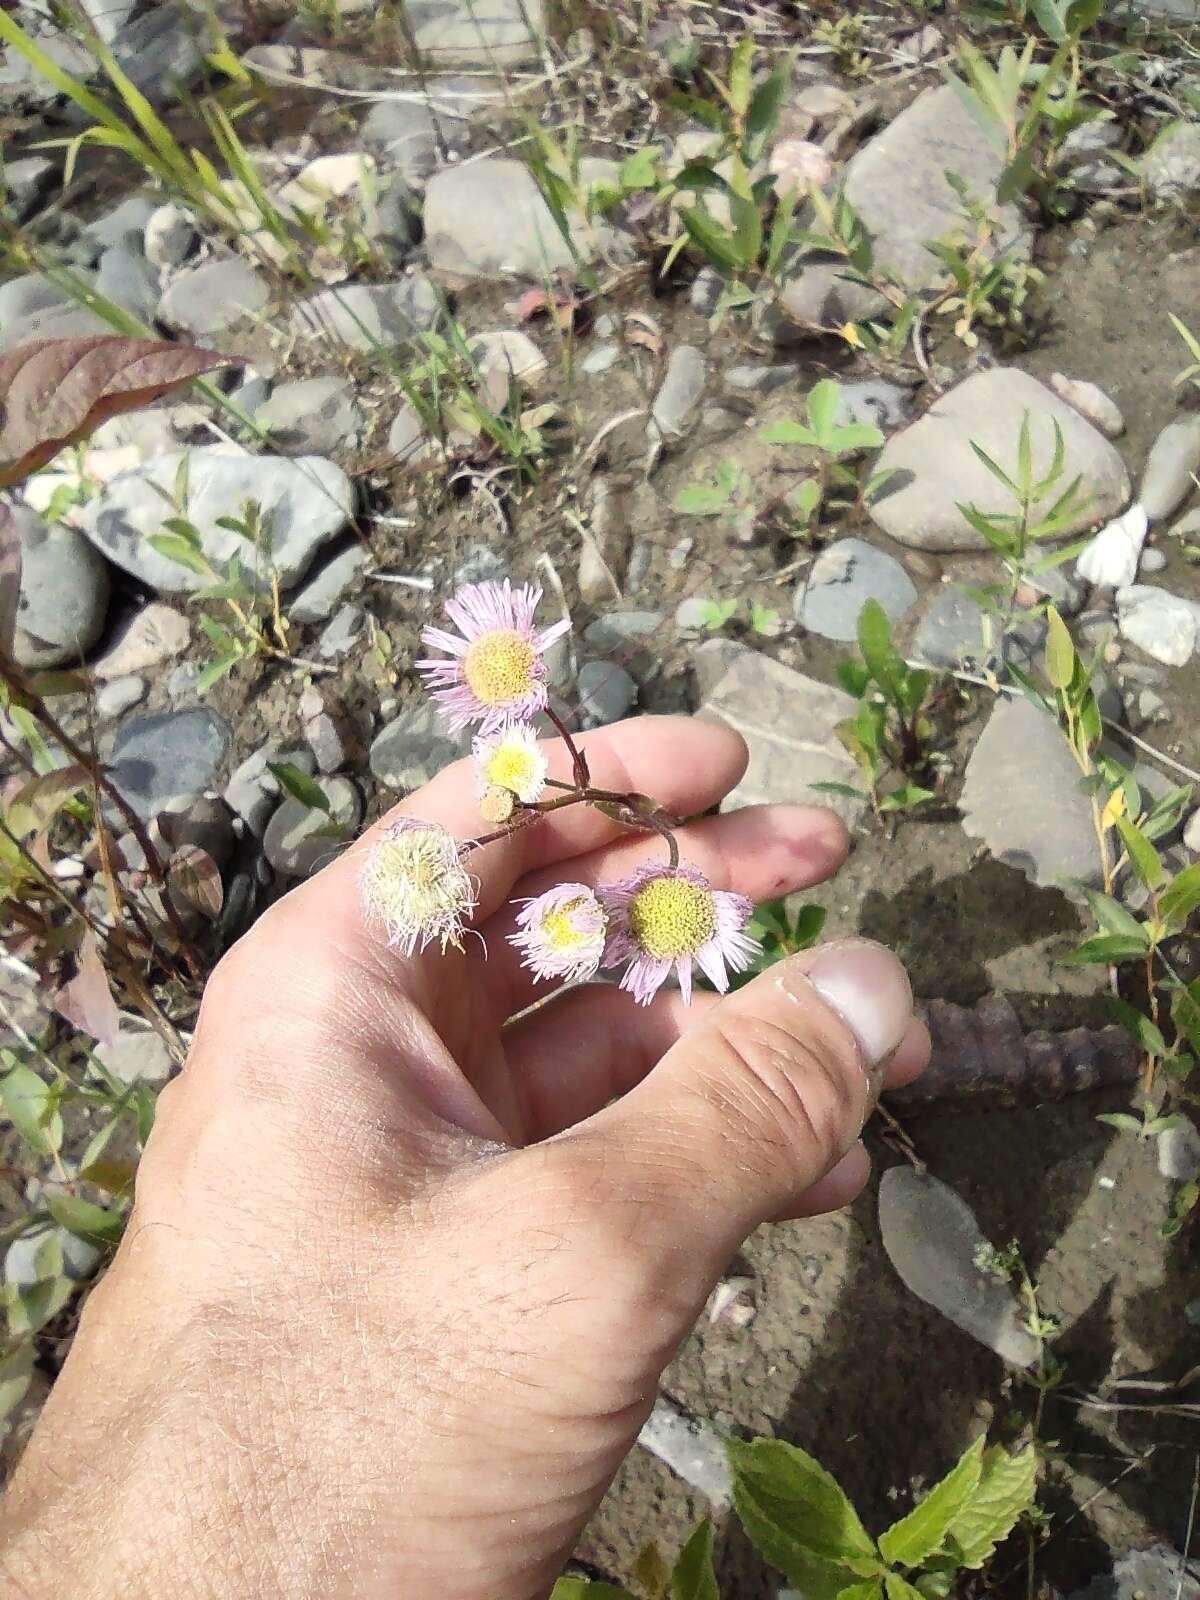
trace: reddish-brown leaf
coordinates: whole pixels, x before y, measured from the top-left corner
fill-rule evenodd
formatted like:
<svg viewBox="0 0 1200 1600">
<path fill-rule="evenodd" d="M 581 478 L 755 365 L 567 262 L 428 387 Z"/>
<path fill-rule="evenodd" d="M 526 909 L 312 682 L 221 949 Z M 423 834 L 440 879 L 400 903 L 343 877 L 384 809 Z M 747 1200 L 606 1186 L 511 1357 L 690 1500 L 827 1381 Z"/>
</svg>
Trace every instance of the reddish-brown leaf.
<svg viewBox="0 0 1200 1600">
<path fill-rule="evenodd" d="M 16 521 L 9 506 L 0 500 L 0 651 L 8 655 L 12 653 L 19 599 L 21 572 L 21 548 Z"/>
<path fill-rule="evenodd" d="M 222 355 L 188 346 L 161 341 L 104 335 L 95 337 L 36 341 L 0 356 L 0 488 L 19 481 L 51 459 L 61 448 L 91 432 L 109 417 L 151 404 L 177 385 L 233 362 Z"/>
<path fill-rule="evenodd" d="M 58 993 L 54 1001 L 55 1009 L 69 1022 L 101 1043 L 108 1044 L 115 1040 L 119 1027 L 119 1014 L 111 992 L 95 934 L 89 929 L 84 935 L 79 948 L 77 974 Z"/>
<path fill-rule="evenodd" d="M 220 872 L 210 855 L 197 845 L 183 845 L 172 857 L 167 865 L 167 879 L 172 899 L 178 909 L 193 908 L 206 917 L 214 919 L 220 914 L 223 903 L 223 887 Z"/>
</svg>

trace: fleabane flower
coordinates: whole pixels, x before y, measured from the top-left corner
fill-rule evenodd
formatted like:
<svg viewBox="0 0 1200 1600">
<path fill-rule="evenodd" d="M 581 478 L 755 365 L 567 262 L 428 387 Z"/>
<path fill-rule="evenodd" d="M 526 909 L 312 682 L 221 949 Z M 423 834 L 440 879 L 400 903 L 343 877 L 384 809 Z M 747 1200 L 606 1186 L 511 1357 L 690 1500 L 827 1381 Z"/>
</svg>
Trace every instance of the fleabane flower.
<svg viewBox="0 0 1200 1600">
<path fill-rule="evenodd" d="M 517 725 L 495 734 L 477 737 L 472 744 L 481 794 L 496 789 L 507 791 L 523 804 L 530 804 L 539 799 L 545 788 L 548 766 L 546 757 L 533 730 L 525 725 Z"/>
<path fill-rule="evenodd" d="M 604 952 L 607 926 L 605 911 L 596 894 L 585 885 L 566 882 L 525 903 L 517 918 L 517 931 L 509 936 L 510 943 L 523 952 L 523 963 L 541 980 L 583 980 L 595 975 Z"/>
<path fill-rule="evenodd" d="M 568 619 L 539 630 L 533 619 L 543 591 L 531 584 L 515 588 L 506 580 L 463 586 L 445 605 L 446 614 L 459 630 L 457 634 L 433 626 L 422 633 L 423 642 L 448 654 L 415 662 L 454 731 L 476 723 L 485 735 L 533 718 L 547 706 L 545 651 L 571 627 Z"/>
<path fill-rule="evenodd" d="M 691 1000 L 693 965 L 697 966 L 720 993 L 728 989 L 729 973 L 744 970 L 757 955 L 757 944 L 742 931 L 754 907 L 744 896 L 712 889 L 702 872 L 684 865 L 672 868 L 652 865 L 644 867 L 619 882 L 600 887 L 599 894 L 609 918 L 609 935 L 604 956 L 605 966 L 627 965 L 619 983 L 641 1004 L 647 1004 L 674 970 L 685 1004 Z"/>
<path fill-rule="evenodd" d="M 406 816 L 391 825 L 374 844 L 365 860 L 359 884 L 366 916 L 386 929 L 388 944 L 409 957 L 436 942 L 444 953 L 448 945 L 461 950 L 464 927 L 476 907 L 477 881 L 465 870 L 462 844 L 439 825 Z"/>
</svg>

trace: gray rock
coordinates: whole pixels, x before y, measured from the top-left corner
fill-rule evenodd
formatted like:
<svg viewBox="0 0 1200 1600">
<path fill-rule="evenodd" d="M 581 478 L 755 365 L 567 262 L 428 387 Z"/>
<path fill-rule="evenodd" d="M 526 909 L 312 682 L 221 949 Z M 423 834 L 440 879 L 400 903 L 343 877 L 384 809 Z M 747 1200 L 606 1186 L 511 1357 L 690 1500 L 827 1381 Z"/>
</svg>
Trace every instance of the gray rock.
<svg viewBox="0 0 1200 1600">
<path fill-rule="evenodd" d="M 723 1510 L 731 1504 L 733 1497 L 732 1478 L 724 1435 L 704 1419 L 688 1417 L 667 1395 L 660 1395 L 656 1400 L 651 1414 L 639 1433 L 638 1443 L 692 1488 L 698 1491 L 716 1510 Z"/>
<path fill-rule="evenodd" d="M 111 778 L 136 813 L 145 821 L 176 796 L 199 794 L 208 787 L 227 754 L 231 739 L 229 725 L 210 708 L 193 708 L 133 718 L 118 731 L 113 747 Z"/>
<path fill-rule="evenodd" d="M 704 636 L 708 632 L 713 602 L 711 598 L 700 596 L 693 596 L 682 601 L 676 609 L 673 620 L 676 632 L 681 638 L 690 639 Z"/>
<path fill-rule="evenodd" d="M 394 167 L 398 176 L 414 188 L 421 189 L 437 168 L 465 154 L 470 147 L 472 119 L 504 102 L 505 92 L 502 82 L 491 78 L 446 76 L 426 79 L 422 86 L 423 100 L 385 99 L 374 104 L 362 127 L 363 142 L 376 153 L 382 164 Z"/>
<path fill-rule="evenodd" d="M 253 316 L 265 307 L 270 297 L 270 287 L 265 277 L 239 258 L 231 257 L 207 262 L 180 272 L 165 291 L 158 306 L 158 318 L 169 327 L 200 337 L 222 332 L 247 317 Z"/>
<path fill-rule="evenodd" d="M 270 430 L 270 443 L 283 454 L 324 454 L 353 448 L 364 426 L 364 419 L 356 403 L 354 388 L 348 381 L 334 377 L 318 377 L 280 385 L 256 413 L 256 421 Z"/>
<path fill-rule="evenodd" d="M 1192 813 L 1183 832 L 1183 841 L 1187 848 L 1195 855 L 1200 855 L 1200 808 Z"/>
<path fill-rule="evenodd" d="M 710 267 L 703 267 L 693 281 L 689 294 L 689 298 L 692 308 L 702 315 L 709 316 L 714 313 L 722 295 L 724 284 L 720 274 Z"/>
<path fill-rule="evenodd" d="M 173 204 L 165 204 L 155 209 L 146 221 L 143 236 L 143 245 L 147 259 L 160 269 L 180 267 L 199 246 L 200 234 L 191 215 L 181 207 Z"/>
<path fill-rule="evenodd" d="M 630 713 L 637 701 L 638 685 L 631 675 L 622 665 L 607 661 L 585 661 L 580 665 L 577 677 L 577 692 L 580 723 L 585 729 L 606 726 L 621 720 Z"/>
<path fill-rule="evenodd" d="M 454 575 L 454 587 L 490 581 L 502 581 L 507 575 L 507 565 L 502 557 L 485 545 L 477 543 L 470 547 L 465 558 L 456 569 Z"/>
<path fill-rule="evenodd" d="M 864 803 L 845 796 L 814 793 L 812 785 L 831 781 L 858 787 L 857 767 L 834 733 L 837 724 L 855 713 L 856 701 L 839 689 L 807 677 L 758 652 L 720 639 L 707 641 L 695 651 L 694 662 L 701 698 L 697 715 L 733 728 L 748 742 L 750 759 L 746 774 L 724 802 L 723 810 L 772 801 L 829 805 L 851 823 L 861 815 Z"/>
<path fill-rule="evenodd" d="M 579 370 L 590 376 L 595 376 L 611 369 L 621 357 L 621 346 L 615 342 L 607 342 L 594 347 L 579 363 Z"/>
<path fill-rule="evenodd" d="M 19 1235 L 9 1246 L 4 1257 L 4 1281 L 16 1289 L 30 1289 L 47 1276 L 41 1265 L 43 1248 L 55 1241 L 60 1249 L 63 1273 L 70 1280 L 80 1282 L 90 1277 L 104 1254 L 102 1249 L 64 1228 L 47 1225 Z"/>
<path fill-rule="evenodd" d="M 96 695 L 96 713 L 103 721 L 117 718 L 145 698 L 148 686 L 144 678 L 134 675 L 114 679 L 102 685 Z"/>
<path fill-rule="evenodd" d="M 92 670 L 97 679 L 104 682 L 151 670 L 184 651 L 190 641 L 190 624 L 182 613 L 164 604 L 152 603 L 137 613 L 122 628 L 103 656 L 93 663 Z"/>
<path fill-rule="evenodd" d="M 1152 575 L 1163 571 L 1167 564 L 1167 558 L 1165 552 L 1153 546 L 1144 548 L 1139 563 L 1139 575 Z"/>
<path fill-rule="evenodd" d="M 511 385 L 514 380 L 519 380 L 525 388 L 535 387 L 548 368 L 548 359 L 529 335 L 519 330 L 498 330 L 478 333 L 467 340 L 468 350 L 477 370 L 486 378 L 495 374 L 505 376 Z"/>
<path fill-rule="evenodd" d="M 156 816 L 153 832 L 171 852 L 187 846 L 194 846 L 204 851 L 220 869 L 227 865 L 235 849 L 234 813 L 226 801 L 217 795 L 181 795 L 170 801 Z"/>
<path fill-rule="evenodd" d="M 990 1246 L 968 1204 L 952 1189 L 932 1176 L 905 1165 L 890 1168 L 881 1177 L 878 1206 L 882 1244 L 894 1268 L 908 1290 L 1014 1367 L 1028 1368 L 1038 1359 L 1039 1343 L 1024 1325 L 1021 1309 L 1010 1286 L 976 1264 L 978 1255 Z"/>
<path fill-rule="evenodd" d="M 110 1044 L 98 1046 L 95 1053 L 103 1066 L 122 1083 L 128 1084 L 139 1081 L 155 1084 L 164 1083 L 170 1075 L 172 1062 L 165 1043 L 153 1029 L 126 1023 L 121 1028 L 117 1036 Z"/>
<path fill-rule="evenodd" d="M 1035 470 L 1046 471 L 1053 457 L 1055 421 L 1062 431 L 1065 453 L 1064 477 L 1034 509 L 1035 515 L 1047 510 L 1076 475 L 1081 477 L 1085 500 L 1063 530 L 1063 537 L 1117 513 L 1129 498 L 1130 486 L 1125 467 L 1115 448 L 1073 408 L 1031 376 L 1015 368 L 998 367 L 977 372 L 940 397 L 925 415 L 889 440 L 877 459 L 876 470 L 895 474 L 871 504 L 872 519 L 899 543 L 922 550 L 945 551 L 988 548 L 957 507 L 971 503 L 985 513 L 1012 513 L 1013 500 L 970 448 L 973 441 L 1011 473 L 1016 471 L 1016 453 L 1023 416 L 1029 415 Z"/>
<path fill-rule="evenodd" d="M 944 585 L 934 592 L 919 621 L 913 641 L 913 656 L 929 666 L 977 671 L 984 668 L 995 670 L 1002 656 L 995 623 L 972 596 L 956 585 Z"/>
<path fill-rule="evenodd" d="M 318 642 L 317 650 L 322 659 L 334 660 L 350 651 L 361 636 L 365 625 L 365 614 L 361 607 L 351 604 L 345 604 L 340 607 L 323 631 Z"/>
<path fill-rule="evenodd" d="M 199 531 L 204 555 L 220 568 L 236 554 L 242 558 L 244 577 L 264 582 L 273 568 L 283 589 L 291 588 L 304 576 L 319 549 L 344 529 L 353 512 L 354 488 L 343 470 L 321 457 L 232 456 L 218 449 L 199 448 L 156 458 L 111 479 L 81 513 L 84 534 L 118 566 L 162 594 L 189 594 L 210 581 L 151 548 L 148 537 L 160 533 L 182 461 L 189 463 L 187 516 Z M 218 526 L 218 519 L 239 517 L 247 500 L 256 502 L 263 512 L 267 535 L 261 550 L 254 552 L 237 532 Z"/>
<path fill-rule="evenodd" d="M 756 363 L 737 365 L 726 369 L 722 376 L 726 384 L 735 390 L 768 393 L 798 382 L 799 369 L 791 363 L 771 365 Z"/>
<path fill-rule="evenodd" d="M 268 763 L 293 766 L 309 777 L 315 772 L 315 757 L 307 745 L 273 741 L 251 755 L 234 770 L 223 792 L 224 802 L 243 823 L 253 838 L 261 840 L 267 823 L 282 799 L 279 784 L 268 768 Z"/>
<path fill-rule="evenodd" d="M 326 337 L 359 351 L 391 349 L 410 341 L 417 333 L 434 328 L 441 315 L 441 297 L 428 278 L 417 276 L 382 285 L 344 285 L 323 290 L 296 305 L 292 314 L 292 331 L 301 338 Z"/>
<path fill-rule="evenodd" d="M 47 310 L 69 308 L 72 303 L 67 295 L 49 278 L 37 273 L 30 273 L 12 279 L 0 285 L 0 329 Z M 89 284 L 93 281 L 90 275 L 83 275 Z"/>
<path fill-rule="evenodd" d="M 15 50 L 0 53 L 0 105 L 14 107 L 46 107 L 62 97 L 56 86 Z M 38 39 L 39 48 L 59 67 L 75 76 L 86 78 L 95 68 L 95 60 L 82 42 L 68 36 L 44 35 Z"/>
<path fill-rule="evenodd" d="M 426 252 L 432 267 L 464 277 L 516 276 L 541 282 L 552 273 L 572 270 L 577 258 L 586 263 L 610 252 L 616 244 L 614 230 L 603 224 L 589 224 L 582 216 L 569 219 L 574 252 L 563 236 L 530 171 L 523 161 L 496 156 L 440 171 L 427 184 L 424 218 Z M 615 163 L 597 158 L 584 158 L 580 168 L 584 181 L 614 177 Z"/>
<path fill-rule="evenodd" d="M 1118 627 L 1122 637 L 1136 645 L 1156 660 L 1175 667 L 1186 665 L 1195 651 L 1200 623 L 1200 606 L 1154 586 L 1135 585 L 1117 591 Z"/>
<path fill-rule="evenodd" d="M 113 333 L 113 328 L 100 314 L 82 306 L 58 306 L 41 311 L 12 322 L 0 322 L 0 352 L 12 350 L 39 340 L 91 337 Z"/>
<path fill-rule="evenodd" d="M 416 51 L 430 58 L 434 66 L 511 66 L 539 59 L 545 27 L 542 0 L 441 0 L 406 0 L 405 25 Z"/>
<path fill-rule="evenodd" d="M 1179 1124 L 1163 1131 L 1157 1135 L 1157 1150 L 1158 1168 L 1161 1175 L 1177 1182 L 1193 1182 L 1200 1178 L 1200 1132 L 1189 1118 L 1183 1117 Z"/>
<path fill-rule="evenodd" d="M 343 847 L 347 836 L 357 827 L 362 815 L 362 800 L 355 786 L 346 778 L 332 777 L 322 781 L 321 786 L 330 804 L 330 814 L 307 807 L 294 798 L 286 798 L 268 822 L 263 838 L 264 855 L 272 868 L 283 877 L 305 879 L 333 860 Z"/>
<path fill-rule="evenodd" d="M 411 464 L 417 456 L 423 454 L 431 442 L 420 417 L 414 408 L 405 401 L 389 427 L 388 448 L 399 464 Z"/>
<path fill-rule="evenodd" d="M 838 406 L 835 418 L 836 425 L 861 424 L 873 425 L 885 430 L 899 426 L 907 420 L 911 410 L 912 395 L 911 390 L 880 380 L 847 383 L 839 386 Z"/>
<path fill-rule="evenodd" d="M 18 222 L 23 221 L 34 211 L 39 201 L 49 188 L 56 171 L 55 164 L 46 157 L 32 156 L 4 163 L 3 179 L 12 213 Z"/>
<path fill-rule="evenodd" d="M 1015 206 L 996 204 L 996 188 L 1005 164 L 1003 150 L 981 118 L 973 116 L 952 86 L 929 88 L 850 160 L 844 175 L 842 190 L 871 238 L 874 266 L 895 275 L 908 290 L 918 292 L 934 286 L 945 270 L 926 245 L 932 240 L 970 237 L 971 225 L 964 216 L 962 203 L 945 176 L 953 172 L 966 184 L 969 194 L 998 216 L 999 226 L 993 248 L 998 255 L 1022 238 L 1021 216 Z M 883 303 L 878 292 L 847 281 L 844 261 L 804 255 L 781 296 L 784 308 L 795 321 L 828 327 L 876 313 Z"/>
<path fill-rule="evenodd" d="M 1180 418 L 1166 425 L 1157 436 L 1149 452 L 1137 498 L 1152 523 L 1172 515 L 1191 492 L 1194 485 L 1193 475 L 1200 467 L 1200 415 L 1191 414 Z"/>
<path fill-rule="evenodd" d="M 147 223 L 160 203 L 145 195 L 136 194 L 126 198 L 115 207 L 88 223 L 82 231 L 84 237 L 93 249 L 97 260 L 105 250 L 122 245 L 131 234 L 143 237 Z"/>
<path fill-rule="evenodd" d="M 300 623 L 315 623 L 328 621 L 337 606 L 368 563 L 369 553 L 362 545 L 355 543 L 334 556 L 313 572 L 296 594 L 288 608 L 289 618 Z"/>
<path fill-rule="evenodd" d="M 403 177 L 396 173 L 387 184 L 370 216 L 368 236 L 386 251 L 393 264 L 399 265 L 409 257 L 423 239 L 423 223 L 420 203 L 413 189 Z"/>
<path fill-rule="evenodd" d="M 1200 505 L 1187 512 L 1169 530 L 1170 537 L 1188 539 L 1200 535 Z"/>
<path fill-rule="evenodd" d="M 843 538 L 818 555 L 804 584 L 797 587 L 794 597 L 794 614 L 803 627 L 825 638 L 840 641 L 853 641 L 857 636 L 858 618 L 867 600 L 876 599 L 892 622 L 899 622 L 917 602 L 918 592 L 907 572 L 893 557 L 857 538 Z"/>
<path fill-rule="evenodd" d="M 1125 428 L 1124 418 L 1118 406 L 1106 392 L 1094 383 L 1071 378 L 1057 371 L 1050 377 L 1050 387 L 1110 439 L 1121 435 Z"/>
<path fill-rule="evenodd" d="M 663 613 L 658 611 L 612 611 L 592 622 L 584 631 L 584 642 L 594 650 L 608 653 L 637 648 L 653 637 L 665 620 Z"/>
<path fill-rule="evenodd" d="M 109 575 L 104 560 L 80 534 L 65 524 L 49 524 L 26 507 L 15 507 L 13 514 L 20 540 L 22 566 L 17 615 L 16 658 L 23 667 L 39 669 L 77 661 L 97 642 L 105 623 L 110 590 Z"/>
<path fill-rule="evenodd" d="M 960 802 L 963 828 L 971 837 L 981 840 L 996 858 L 1019 868 L 1041 886 L 1060 886 L 1077 880 L 1091 885 L 1099 881 L 1097 847 L 1090 804 L 1080 788 L 1080 774 L 1066 741 L 1051 717 L 1023 697 L 1000 697 L 968 762 Z"/>
<path fill-rule="evenodd" d="M 206 38 L 203 13 L 188 11 L 184 6 L 162 1 L 121 28 L 112 41 L 112 49 L 118 64 L 135 85 L 156 106 L 162 106 L 177 98 L 179 87 L 190 82 L 200 74 L 205 62 Z"/>
<path fill-rule="evenodd" d="M 105 250 L 99 260 L 96 287 L 99 292 L 143 322 L 151 323 L 155 318 L 161 295 L 159 272 L 142 254 L 123 243 Z"/>
<path fill-rule="evenodd" d="M 424 698 L 406 703 L 374 739 L 369 752 L 369 768 L 379 782 L 400 793 L 411 793 L 433 779 L 442 769 L 469 752 L 471 741 L 468 732 L 451 733 L 431 702 Z"/>
<path fill-rule="evenodd" d="M 694 346 L 683 344 L 672 349 L 663 378 L 652 404 L 647 430 L 651 437 L 668 443 L 680 440 L 687 432 L 705 396 L 708 383 L 708 365 L 703 353 Z"/>
<path fill-rule="evenodd" d="M 1200 127 L 1196 123 L 1179 121 L 1174 124 L 1155 140 L 1142 162 L 1142 176 L 1151 193 L 1160 201 L 1180 199 L 1200 187 Z"/>
<path fill-rule="evenodd" d="M 1186 1563 L 1178 1552 L 1163 1544 L 1156 1544 L 1145 1549 L 1126 1552 L 1115 1560 L 1112 1573 L 1100 1576 L 1071 1596 L 1069 1600 L 1200 1600 L 1200 1575 L 1194 1558 Z M 1129 0 L 1119 0 L 1123 11 Z M 1184 1 L 1194 6 L 1194 0 Z"/>
</svg>

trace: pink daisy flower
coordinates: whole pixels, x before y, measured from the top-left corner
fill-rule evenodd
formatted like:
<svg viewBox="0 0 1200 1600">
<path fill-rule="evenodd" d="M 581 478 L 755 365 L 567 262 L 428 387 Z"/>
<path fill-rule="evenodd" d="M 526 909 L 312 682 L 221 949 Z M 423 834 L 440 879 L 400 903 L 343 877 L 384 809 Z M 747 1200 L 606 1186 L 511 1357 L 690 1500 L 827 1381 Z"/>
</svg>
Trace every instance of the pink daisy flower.
<svg viewBox="0 0 1200 1600">
<path fill-rule="evenodd" d="M 609 935 L 604 957 L 605 966 L 628 963 L 619 983 L 641 1004 L 647 1004 L 674 970 L 685 1002 L 690 1003 L 694 963 L 720 993 L 727 992 L 729 971 L 743 971 L 759 952 L 756 943 L 742 931 L 754 907 L 747 898 L 730 892 L 714 890 L 699 870 L 685 866 L 671 868 L 648 864 L 621 881 L 601 887 L 598 892 L 609 917 Z"/>
<path fill-rule="evenodd" d="M 604 952 L 607 924 L 604 910 L 594 891 L 581 884 L 568 883 L 558 885 L 536 898 L 521 902 L 523 907 L 517 918 L 517 931 L 509 935 L 509 942 L 524 953 L 523 964 L 540 980 L 584 980 L 595 975 Z"/>
<path fill-rule="evenodd" d="M 507 580 L 463 586 L 445 605 L 445 613 L 460 631 L 455 634 L 440 628 L 427 628 L 422 635 L 423 642 L 448 654 L 415 662 L 455 732 L 475 722 L 486 735 L 535 716 L 547 707 L 546 668 L 543 657 L 548 647 L 570 629 L 569 619 L 538 630 L 533 619 L 543 592 L 533 584 L 515 588 Z"/>
</svg>

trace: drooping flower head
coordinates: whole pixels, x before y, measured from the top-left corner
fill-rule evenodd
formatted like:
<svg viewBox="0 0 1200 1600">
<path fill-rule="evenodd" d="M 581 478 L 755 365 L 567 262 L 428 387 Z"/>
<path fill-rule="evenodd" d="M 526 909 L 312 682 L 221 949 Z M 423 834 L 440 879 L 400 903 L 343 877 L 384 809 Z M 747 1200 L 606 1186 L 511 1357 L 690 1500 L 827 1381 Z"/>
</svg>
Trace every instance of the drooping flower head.
<svg viewBox="0 0 1200 1600">
<path fill-rule="evenodd" d="M 532 729 L 520 724 L 491 735 L 477 737 L 472 744 L 481 795 L 495 788 L 507 791 L 523 804 L 530 804 L 539 799 L 545 788 L 548 764 L 547 759 Z"/>
<path fill-rule="evenodd" d="M 524 954 L 523 962 L 539 979 L 582 980 L 595 975 L 604 952 L 607 924 L 605 912 L 596 894 L 584 885 L 566 882 L 525 903 L 517 918 L 518 930 L 509 936 L 510 942 Z"/>
<path fill-rule="evenodd" d="M 409 956 L 435 942 L 444 953 L 448 945 L 461 950 L 464 926 L 476 908 L 477 882 L 464 868 L 462 843 L 438 825 L 406 816 L 391 825 L 374 844 L 365 860 L 360 881 L 363 907 L 368 917 L 385 928 L 389 945 Z"/>
<path fill-rule="evenodd" d="M 458 635 L 439 628 L 427 628 L 421 637 L 426 645 L 445 651 L 448 655 L 417 661 L 452 729 L 459 730 L 475 722 L 485 735 L 533 718 L 547 705 L 545 651 L 571 627 L 568 619 L 539 630 L 533 620 L 542 591 L 533 584 L 515 588 L 506 580 L 463 586 L 445 605 L 446 614 L 459 630 Z"/>
<path fill-rule="evenodd" d="M 683 865 L 673 868 L 648 864 L 615 884 L 600 887 L 599 893 L 609 918 L 609 935 L 604 957 L 605 966 L 627 964 L 619 984 L 641 1004 L 647 1004 L 674 970 L 685 1002 L 690 1002 L 694 963 L 720 993 L 727 991 L 729 971 L 743 971 L 757 955 L 757 945 L 742 931 L 754 907 L 744 896 L 713 889 L 700 871 Z"/>
</svg>

